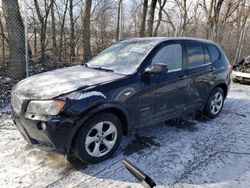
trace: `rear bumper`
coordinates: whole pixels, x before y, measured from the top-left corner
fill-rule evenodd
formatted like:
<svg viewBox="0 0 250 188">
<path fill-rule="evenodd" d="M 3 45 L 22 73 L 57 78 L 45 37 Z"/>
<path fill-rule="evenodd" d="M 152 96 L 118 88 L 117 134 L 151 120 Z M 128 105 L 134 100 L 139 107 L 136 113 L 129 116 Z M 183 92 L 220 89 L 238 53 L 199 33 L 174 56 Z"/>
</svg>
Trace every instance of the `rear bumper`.
<svg viewBox="0 0 250 188">
<path fill-rule="evenodd" d="M 70 133 L 73 128 L 73 123 L 72 123 L 67 119 L 59 117 L 55 117 L 51 118 L 52 117 L 44 118 L 36 118 L 36 120 L 32 120 L 25 118 L 17 116 L 14 112 L 12 112 L 12 116 L 13 120 L 19 131 L 28 143 L 36 147 L 46 151 L 53 151 L 62 154 L 67 154 L 68 150 L 67 146 L 68 140 Z"/>
</svg>

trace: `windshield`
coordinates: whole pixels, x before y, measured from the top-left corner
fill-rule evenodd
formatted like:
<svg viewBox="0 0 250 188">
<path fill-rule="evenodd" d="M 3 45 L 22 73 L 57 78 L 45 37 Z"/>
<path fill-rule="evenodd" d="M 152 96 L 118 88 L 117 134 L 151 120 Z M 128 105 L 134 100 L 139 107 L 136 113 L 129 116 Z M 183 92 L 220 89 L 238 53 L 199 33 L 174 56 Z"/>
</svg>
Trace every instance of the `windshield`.
<svg viewBox="0 0 250 188">
<path fill-rule="evenodd" d="M 155 45 L 155 43 L 151 41 L 138 41 L 134 42 L 123 42 L 115 44 L 103 51 L 90 61 L 87 64 L 88 67 L 93 68 L 97 68 L 102 69 L 111 70 L 117 73 L 124 74 L 130 74 L 134 72 L 139 66 L 143 60 Z"/>
</svg>

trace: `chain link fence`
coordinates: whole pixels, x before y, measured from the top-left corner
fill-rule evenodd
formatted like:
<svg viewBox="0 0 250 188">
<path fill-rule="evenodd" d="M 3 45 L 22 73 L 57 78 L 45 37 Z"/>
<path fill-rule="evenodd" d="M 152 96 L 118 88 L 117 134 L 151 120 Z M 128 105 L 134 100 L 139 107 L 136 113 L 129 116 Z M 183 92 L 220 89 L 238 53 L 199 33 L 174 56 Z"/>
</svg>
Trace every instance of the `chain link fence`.
<svg viewBox="0 0 250 188">
<path fill-rule="evenodd" d="M 29 76 L 46 71 L 68 66 L 78 65 L 89 59 L 98 52 L 116 41 L 114 34 L 116 29 L 114 24 L 110 24 L 112 29 L 107 28 L 110 19 L 113 23 L 112 14 L 115 14 L 117 3 L 107 2 L 69 0 L 48 0 L 44 1 L 34 0 L 30 1 L 2 0 L 0 11 L 0 77 L 6 77 L 20 80 L 29 75 Z M 110 9 L 114 8 L 114 11 L 102 12 L 105 7 Z M 109 16 L 110 18 L 104 24 L 103 21 Z M 88 39 L 91 44 L 91 51 L 90 45 L 86 45 Z M 83 13 L 89 10 L 89 16 Z M 88 3 L 89 8 L 83 5 Z M 93 18 L 95 21 L 93 24 Z M 90 42 L 90 37 L 92 38 Z"/>
<path fill-rule="evenodd" d="M 28 1 L 8 0 L 0 0 L 0 107 L 2 108 L 10 102 L 10 92 L 15 83 L 26 77 L 46 71 L 68 66 L 76 65 L 82 62 L 82 44 L 81 27 L 82 11 L 83 1 L 67 0 L 62 1 L 50 0 L 43 1 L 37 0 Z M 73 9 L 75 10 L 73 15 Z"/>
</svg>

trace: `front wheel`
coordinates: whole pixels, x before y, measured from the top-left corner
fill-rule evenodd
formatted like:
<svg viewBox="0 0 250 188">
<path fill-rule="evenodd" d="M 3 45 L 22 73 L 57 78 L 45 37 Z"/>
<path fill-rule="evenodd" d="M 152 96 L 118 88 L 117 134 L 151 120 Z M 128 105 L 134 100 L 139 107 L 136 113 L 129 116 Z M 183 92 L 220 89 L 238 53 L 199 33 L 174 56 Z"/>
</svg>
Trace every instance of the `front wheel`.
<svg viewBox="0 0 250 188">
<path fill-rule="evenodd" d="M 206 106 L 204 110 L 205 116 L 206 114 L 209 118 L 213 119 L 219 115 L 223 107 L 224 103 L 224 94 L 223 90 L 219 87 L 216 87 L 211 93 L 208 99 Z"/>
<path fill-rule="evenodd" d="M 104 113 L 100 113 L 90 118 L 87 122 L 83 124 L 81 128 L 78 132 L 75 139 L 73 149 L 76 155 L 82 162 L 89 163 L 97 163 L 105 160 L 111 156 L 118 147 L 122 137 L 122 126 L 120 121 L 118 117 L 111 113 L 105 112 Z"/>
</svg>

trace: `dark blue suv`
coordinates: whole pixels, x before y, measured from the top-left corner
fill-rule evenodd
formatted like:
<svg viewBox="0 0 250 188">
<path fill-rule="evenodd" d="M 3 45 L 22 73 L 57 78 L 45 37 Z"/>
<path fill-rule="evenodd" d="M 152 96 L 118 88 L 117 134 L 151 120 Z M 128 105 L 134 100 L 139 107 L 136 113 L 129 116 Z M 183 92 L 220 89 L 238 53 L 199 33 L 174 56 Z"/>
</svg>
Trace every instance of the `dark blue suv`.
<svg viewBox="0 0 250 188">
<path fill-rule="evenodd" d="M 136 128 L 153 125 L 174 118 L 197 112 L 202 112 L 210 118 L 215 118 L 221 111 L 228 92 L 230 82 L 231 66 L 222 49 L 216 44 L 210 41 L 192 38 L 140 38 L 122 41 L 113 45 L 102 52 L 86 64 L 55 70 L 30 77 L 20 82 L 13 88 L 12 97 L 13 119 L 17 127 L 26 140 L 34 146 L 68 155 L 74 155 L 82 161 L 89 163 L 96 163 L 104 160 L 111 156 L 117 148 L 123 136 L 128 134 Z"/>
</svg>

